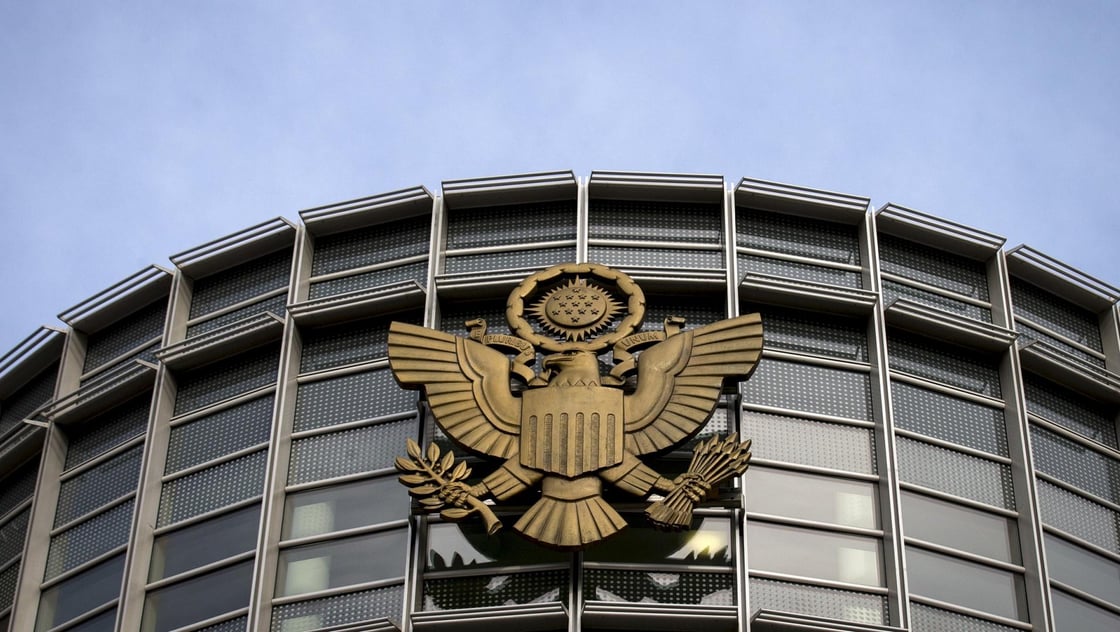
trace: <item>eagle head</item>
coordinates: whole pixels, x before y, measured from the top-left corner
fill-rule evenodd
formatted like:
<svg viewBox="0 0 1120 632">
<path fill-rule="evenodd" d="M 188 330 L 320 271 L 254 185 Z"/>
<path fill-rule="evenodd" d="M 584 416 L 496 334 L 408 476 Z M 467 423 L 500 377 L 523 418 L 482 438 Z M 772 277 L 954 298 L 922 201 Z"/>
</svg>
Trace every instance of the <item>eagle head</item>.
<svg viewBox="0 0 1120 632">
<path fill-rule="evenodd" d="M 596 355 L 589 351 L 571 351 L 552 355 L 545 357 L 542 362 L 542 367 L 546 369 L 553 369 L 555 372 L 549 384 L 551 386 L 600 386 L 600 378 L 598 361 Z"/>
</svg>

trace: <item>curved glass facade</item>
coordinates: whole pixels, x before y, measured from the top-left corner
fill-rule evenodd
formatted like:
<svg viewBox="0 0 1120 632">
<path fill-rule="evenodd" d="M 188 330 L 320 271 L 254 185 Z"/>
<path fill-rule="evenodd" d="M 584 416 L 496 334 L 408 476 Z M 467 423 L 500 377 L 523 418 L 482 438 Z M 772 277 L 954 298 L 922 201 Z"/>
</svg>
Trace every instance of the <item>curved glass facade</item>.
<svg viewBox="0 0 1120 632">
<path fill-rule="evenodd" d="M 300 223 L 274 219 L 173 256 L 171 268 L 151 266 L 59 315 L 66 327 L 42 328 L 0 359 L 0 630 L 153 632 L 460 631 L 491 629 L 609 632 L 617 630 L 1115 631 L 1120 628 L 1120 338 L 1118 290 L 1027 247 L 1005 249 L 1002 238 L 895 205 L 872 210 L 868 198 L 749 179 L 728 187 L 722 177 L 598 171 L 585 178 L 558 172 L 444 182 L 439 196 L 419 187 L 302 211 Z M 396 319 L 466 336 L 468 320 L 486 318 L 489 333 L 506 333 L 506 295 L 527 274 L 569 260 L 622 268 L 647 294 L 646 330 L 660 331 L 667 316 L 684 316 L 686 329 L 744 313 L 762 313 L 764 356 L 752 379 L 723 394 L 720 407 L 698 438 L 736 431 L 754 440 L 752 469 L 695 512 L 693 530 L 671 534 L 649 528 L 635 498 L 606 493 L 630 527 L 579 554 L 542 550 L 508 528 L 491 537 L 477 522 L 452 523 L 415 510 L 392 465 L 408 439 L 450 447 L 417 395 L 396 385 L 386 360 L 389 323 Z M 657 457 L 655 469 L 671 477 L 689 465 L 689 444 Z M 509 526 L 527 503 L 516 499 L 495 509 Z M 467 455 L 478 479 L 493 466 Z"/>
</svg>

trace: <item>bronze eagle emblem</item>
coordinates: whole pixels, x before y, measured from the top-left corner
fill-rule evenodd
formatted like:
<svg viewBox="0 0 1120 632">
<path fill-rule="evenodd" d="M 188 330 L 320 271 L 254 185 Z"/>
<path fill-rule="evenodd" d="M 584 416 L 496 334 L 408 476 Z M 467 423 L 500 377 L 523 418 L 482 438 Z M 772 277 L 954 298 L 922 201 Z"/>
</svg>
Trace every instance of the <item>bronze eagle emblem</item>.
<svg viewBox="0 0 1120 632">
<path fill-rule="evenodd" d="M 487 335 L 484 321 L 469 321 L 470 338 L 399 322 L 391 323 L 388 360 L 398 382 L 406 388 L 422 388 L 437 424 L 460 448 L 504 462 L 474 486 L 464 482 L 470 470 L 433 444 L 425 453 L 411 441 L 408 458 L 397 458 L 402 481 L 428 510 L 442 510 L 443 517 L 454 520 L 479 512 L 492 533 L 502 526 L 482 499 L 506 500 L 530 488 L 540 488 L 540 496 L 513 527 L 532 541 L 557 549 L 579 549 L 610 536 L 625 526 L 624 518 L 601 497 L 604 482 L 637 496 L 666 495 L 647 509 L 646 514 L 659 528 L 689 528 L 692 509 L 720 480 L 744 472 L 750 459 L 749 441 L 713 438 L 697 446 L 690 471 L 670 481 L 640 460 L 683 444 L 699 432 L 715 411 L 725 381 L 747 380 L 761 358 L 763 328 L 758 313 L 681 331 L 683 319 L 667 318 L 663 331 L 632 333 L 640 328 L 645 308 L 644 294 L 628 275 L 600 264 L 562 264 L 528 277 L 511 293 L 506 313 L 513 335 Z M 611 348 L 615 367 L 602 375 L 599 356 Z M 532 371 L 538 352 L 543 354 L 540 372 Z M 511 389 L 511 378 L 524 384 L 519 393 Z"/>
</svg>

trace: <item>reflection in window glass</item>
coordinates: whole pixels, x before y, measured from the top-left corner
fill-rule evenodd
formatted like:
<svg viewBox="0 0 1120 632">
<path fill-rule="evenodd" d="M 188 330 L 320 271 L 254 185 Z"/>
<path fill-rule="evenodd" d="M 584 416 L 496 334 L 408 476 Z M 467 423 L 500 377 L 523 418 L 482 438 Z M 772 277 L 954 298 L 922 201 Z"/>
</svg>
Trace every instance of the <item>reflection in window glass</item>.
<svg viewBox="0 0 1120 632">
<path fill-rule="evenodd" d="M 1059 590 L 1052 590 L 1052 601 L 1056 632 L 1114 632 L 1120 628 L 1120 616 L 1071 596 Z"/>
<path fill-rule="evenodd" d="M 395 477 L 385 477 L 287 495 L 281 539 L 286 540 L 318 535 L 407 518 L 409 510 L 408 490 L 399 483 Z"/>
<path fill-rule="evenodd" d="M 403 576 L 408 546 L 405 529 L 376 533 L 322 543 L 286 549 L 280 552 L 277 582 L 277 596 L 288 596 Z"/>
<path fill-rule="evenodd" d="M 1086 592 L 1116 605 L 1120 606 L 1120 564 L 1081 548 L 1055 536 L 1047 534 L 1044 539 L 1049 576 L 1054 579 Z"/>
<path fill-rule="evenodd" d="M 949 547 L 1010 563 L 1020 563 L 1017 529 L 1013 521 L 1004 517 L 906 491 L 901 494 L 902 514 L 906 536 Z"/>
<path fill-rule="evenodd" d="M 881 586 L 883 581 L 879 539 L 752 521 L 747 524 L 748 559 L 751 569 L 872 586 Z"/>
<path fill-rule="evenodd" d="M 142 632 L 165 632 L 245 607 L 249 604 L 253 561 L 250 560 L 152 591 L 147 596 L 141 628 Z"/>
<path fill-rule="evenodd" d="M 760 467 L 750 468 L 746 476 L 746 508 L 748 512 L 774 515 L 870 529 L 878 528 L 876 493 L 872 483 L 834 478 L 792 471 Z"/>
<path fill-rule="evenodd" d="M 106 603 L 118 597 L 120 592 L 124 558 L 123 554 L 112 558 L 44 590 L 41 596 L 35 631 L 43 631 L 65 622 Z"/>
<path fill-rule="evenodd" d="M 480 521 L 465 521 L 461 523 L 442 523 L 430 524 L 428 532 L 428 550 L 426 571 L 460 570 L 540 564 L 567 563 L 570 558 L 568 554 L 545 549 L 528 541 L 515 533 L 509 526 L 493 535 L 488 535 Z"/>
<path fill-rule="evenodd" d="M 634 564 L 649 563 L 664 564 L 711 565 L 728 566 L 732 559 L 730 519 L 720 517 L 697 517 L 689 530 L 677 532 L 660 531 L 645 523 L 643 517 L 634 517 L 628 527 L 606 541 L 586 550 L 584 554 L 587 561 Z"/>
<path fill-rule="evenodd" d="M 155 581 L 215 562 L 253 549 L 257 538 L 260 509 L 258 504 L 161 535 L 155 539 L 148 581 Z"/>
<path fill-rule="evenodd" d="M 1027 613 L 1023 578 L 1018 574 L 907 546 L 908 573 L 911 593 L 1014 619 L 1025 620 Z"/>
</svg>

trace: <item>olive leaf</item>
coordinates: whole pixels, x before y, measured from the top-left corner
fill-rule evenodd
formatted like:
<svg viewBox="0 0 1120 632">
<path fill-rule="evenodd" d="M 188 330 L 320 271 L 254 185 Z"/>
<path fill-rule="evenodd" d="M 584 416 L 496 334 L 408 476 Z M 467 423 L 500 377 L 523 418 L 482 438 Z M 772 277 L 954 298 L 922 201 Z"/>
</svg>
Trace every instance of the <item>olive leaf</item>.
<svg viewBox="0 0 1120 632">
<path fill-rule="evenodd" d="M 432 443 L 428 446 L 427 453 L 427 459 L 430 463 L 435 464 L 439 460 L 440 456 L 440 450 L 437 444 Z"/>
<path fill-rule="evenodd" d="M 420 460 L 422 457 L 422 452 L 420 447 L 413 439 L 409 438 L 406 443 L 406 448 L 409 455 L 414 459 Z"/>
<path fill-rule="evenodd" d="M 471 511 L 467 509 L 457 508 L 450 508 L 442 510 L 440 514 L 442 518 L 449 520 L 456 520 L 464 518 L 470 515 Z"/>
</svg>

